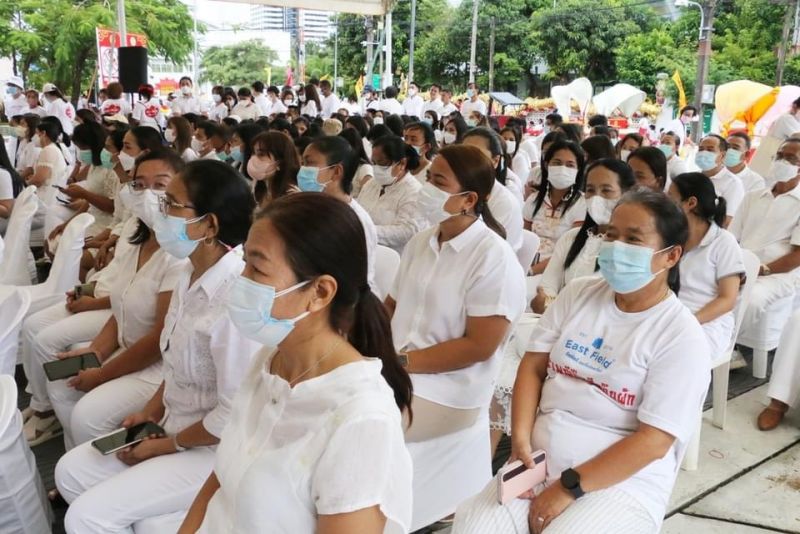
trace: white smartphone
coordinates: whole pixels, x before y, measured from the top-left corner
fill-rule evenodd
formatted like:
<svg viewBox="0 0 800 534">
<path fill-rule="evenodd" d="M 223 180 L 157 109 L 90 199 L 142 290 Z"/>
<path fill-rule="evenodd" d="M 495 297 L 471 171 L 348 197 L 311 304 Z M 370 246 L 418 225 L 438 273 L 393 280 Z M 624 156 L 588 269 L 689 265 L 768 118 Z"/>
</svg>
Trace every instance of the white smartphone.
<svg viewBox="0 0 800 534">
<path fill-rule="evenodd" d="M 528 468 L 519 460 L 506 465 L 498 471 L 497 481 L 498 487 L 497 492 L 499 504 L 503 505 L 532 489 L 546 480 L 546 453 L 542 449 L 533 453 L 531 457 L 535 465 L 533 468 Z"/>
</svg>

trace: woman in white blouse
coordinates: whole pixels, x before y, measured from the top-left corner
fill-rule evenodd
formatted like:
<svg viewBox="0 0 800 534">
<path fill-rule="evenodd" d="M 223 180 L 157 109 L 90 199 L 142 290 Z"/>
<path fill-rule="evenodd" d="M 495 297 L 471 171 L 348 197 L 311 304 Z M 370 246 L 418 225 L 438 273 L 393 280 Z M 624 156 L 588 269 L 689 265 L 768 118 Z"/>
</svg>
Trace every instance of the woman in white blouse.
<svg viewBox="0 0 800 534">
<path fill-rule="evenodd" d="M 53 184 L 64 186 L 69 162 L 64 152 L 60 138 L 62 134 L 62 129 L 57 121 L 42 120 L 36 127 L 36 138 L 41 150 L 34 166 L 34 173 L 26 179 L 27 185 L 35 185 L 37 189 L 37 194 L 44 203 L 49 205 L 54 196 L 53 191 L 49 186 Z"/>
<path fill-rule="evenodd" d="M 183 266 L 171 300 L 160 342 L 160 348 L 164 363 L 162 384 L 143 409 L 128 415 L 121 424 L 127 428 L 146 421 L 158 422 L 167 433 L 113 455 L 103 456 L 87 442 L 74 449 L 60 460 L 56 468 L 56 484 L 70 507 L 65 518 L 66 532 L 85 533 L 123 532 L 142 519 L 188 510 L 194 496 L 213 469 L 215 447 L 230 416 L 230 404 L 259 345 L 241 335 L 227 314 L 226 297 L 245 266 L 238 252 L 231 249 L 246 240 L 255 204 L 248 185 L 230 166 L 216 160 L 191 163 L 169 185 L 161 203 L 162 214 L 155 221 L 155 234 L 162 248 L 177 259 L 189 258 L 190 263 Z"/>
<path fill-rule="evenodd" d="M 197 160 L 199 156 L 192 146 L 193 135 L 192 130 L 192 126 L 186 118 L 178 116 L 173 116 L 167 122 L 167 127 L 164 133 L 165 139 L 181 157 L 187 163 Z"/>
<path fill-rule="evenodd" d="M 338 135 L 348 141 L 353 149 L 358 154 L 359 160 L 359 164 L 353 179 L 353 187 L 351 195 L 355 198 L 358 197 L 364 184 L 368 183 L 373 177 L 373 167 L 368 156 L 360 134 L 355 128 L 346 128 Z"/>
<path fill-rule="evenodd" d="M 208 115 L 208 119 L 215 122 L 220 122 L 229 115 L 230 111 L 227 105 L 224 101 L 224 86 L 218 85 L 213 87 L 211 92 L 212 94 L 213 106 Z"/>
<path fill-rule="evenodd" d="M 505 233 L 488 206 L 488 197 L 495 181 L 492 162 L 480 149 L 470 146 L 456 145 L 443 148 L 432 164 L 428 180 L 419 193 L 418 204 L 432 226 L 413 237 L 405 247 L 398 273 L 385 305 L 391 312 L 394 340 L 414 384 L 415 422 L 405 435 L 414 461 L 414 530 L 434 522 L 453 512 L 458 502 L 480 489 L 491 476 L 489 441 L 488 409 L 503 348 L 512 324 L 520 317 L 525 307 L 524 275 L 514 252 L 504 238 Z"/>
<path fill-rule="evenodd" d="M 159 210 L 159 200 L 175 169 L 181 167 L 175 154 L 152 151 L 139 157 L 134 172 L 134 180 L 120 191 L 120 196 L 137 219 L 136 231 L 128 241 L 132 246 L 117 251 L 114 261 L 117 271 L 110 288 L 112 315 L 88 347 L 55 355 L 60 358 L 95 351 L 103 367 L 84 370 L 73 378 L 47 383 L 47 391 L 57 417 L 64 428 L 65 444 L 68 449 L 115 429 L 126 415 L 142 408 L 158 388 L 161 381 L 161 358 L 159 340 L 170 298 L 184 260 L 178 260 L 161 249 L 152 230 Z M 171 160 L 169 165 L 162 160 Z"/>
<path fill-rule="evenodd" d="M 230 419 L 222 435 L 213 472 L 200 491 L 179 532 L 213 534 L 232 532 L 403 533 L 409 530 L 411 511 L 411 461 L 403 441 L 401 411 L 408 411 L 411 398 L 411 381 L 400 365 L 392 344 L 388 317 L 367 284 L 367 256 L 363 229 L 357 216 L 344 203 L 328 195 L 307 193 L 285 196 L 269 204 L 256 218 L 246 243 L 246 267 L 227 297 L 232 320 L 242 333 L 265 347 L 257 354 L 233 402 Z"/>
<path fill-rule="evenodd" d="M 15 199 L 23 189 L 24 185 L 23 180 L 11 164 L 7 153 L 5 147 L 4 139 L 0 135 L 0 237 L 5 234 L 7 223 L 12 211 Z"/>
<path fill-rule="evenodd" d="M 687 443 L 696 431 L 710 376 L 710 362 L 706 337 L 696 319 L 670 289 L 679 283 L 678 265 L 689 231 L 685 215 L 664 193 L 640 189 L 627 193 L 614 210 L 599 257 L 602 278 L 586 277 L 570 282 L 535 326 L 517 375 L 512 410 L 512 460 L 520 460 L 530 468 L 534 463 L 533 450 L 546 452 L 547 483 L 520 497 L 504 506 L 497 504 L 497 480 L 493 480 L 478 496 L 463 503 L 456 514 L 453 534 L 491 533 L 603 534 L 618 533 L 654 534 L 659 531 Z"/>
<path fill-rule="evenodd" d="M 724 197 L 718 197 L 710 179 L 701 173 L 685 173 L 674 178 L 667 194 L 685 211 L 689 224 L 689 235 L 680 267 L 681 281 L 679 298 L 695 315 L 707 335 L 712 358 L 719 357 L 731 348 L 734 325 L 733 311 L 739 296 L 739 292 L 745 270 L 740 247 L 734 235 L 721 227 L 726 215 L 726 203 Z"/>
<path fill-rule="evenodd" d="M 542 313 L 557 296 L 564 286 L 574 279 L 593 274 L 597 269 L 597 256 L 611 217 L 612 211 L 623 194 L 637 184 L 631 168 L 625 163 L 616 159 L 602 159 L 590 164 L 586 171 L 586 187 L 585 196 L 587 207 L 587 215 L 581 227 L 568 230 L 556 243 L 554 250 L 537 288 L 537 294 L 530 306 L 535 313 Z"/>
<path fill-rule="evenodd" d="M 436 152 L 438 147 L 433 130 L 428 124 L 421 122 L 415 122 L 404 126 L 403 131 L 404 140 L 420 155 L 417 167 L 409 168 L 409 172 L 423 185 L 427 179 L 427 172 L 431 165 L 431 160 L 436 156 Z"/>
<path fill-rule="evenodd" d="M 21 119 L 18 127 L 18 140 L 19 144 L 17 154 L 16 163 L 16 167 L 22 177 L 26 178 L 34 173 L 34 166 L 41 149 L 38 144 L 38 140 L 36 137 L 36 127 L 40 120 L 40 116 L 33 114 L 25 114 Z"/>
<path fill-rule="evenodd" d="M 301 105 L 300 110 L 301 115 L 307 116 L 313 118 L 319 116 L 321 109 L 321 105 L 318 91 L 313 84 L 307 84 L 303 89 L 302 86 L 298 92 L 298 99 Z"/>
<path fill-rule="evenodd" d="M 373 179 L 365 184 L 358 198 L 359 202 L 370 216 L 375 224 L 379 244 L 389 247 L 401 254 L 408 240 L 429 224 L 420 216 L 417 203 L 419 191 L 423 187 L 407 170 L 418 165 L 419 157 L 416 151 L 397 136 L 387 135 L 376 140 L 373 145 Z"/>
</svg>

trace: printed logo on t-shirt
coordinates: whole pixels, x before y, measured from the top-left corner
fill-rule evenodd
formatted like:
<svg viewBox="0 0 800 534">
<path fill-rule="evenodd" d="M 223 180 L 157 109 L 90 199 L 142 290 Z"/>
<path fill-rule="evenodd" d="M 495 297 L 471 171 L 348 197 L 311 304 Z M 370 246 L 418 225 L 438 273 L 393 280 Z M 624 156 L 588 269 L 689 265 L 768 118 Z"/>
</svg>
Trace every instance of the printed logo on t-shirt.
<svg viewBox="0 0 800 534">
<path fill-rule="evenodd" d="M 119 113 L 121 111 L 121 107 L 115 104 L 110 104 L 106 106 L 105 105 L 105 109 L 102 113 L 112 115 Z"/>
<path fill-rule="evenodd" d="M 145 109 L 145 115 L 150 118 L 155 118 L 158 114 L 158 107 L 154 105 L 150 105 L 152 106 L 146 106 Z"/>
<path fill-rule="evenodd" d="M 75 118 L 73 116 L 73 111 L 72 107 L 67 107 L 65 111 L 65 114 L 67 118 L 71 119 Z"/>
</svg>

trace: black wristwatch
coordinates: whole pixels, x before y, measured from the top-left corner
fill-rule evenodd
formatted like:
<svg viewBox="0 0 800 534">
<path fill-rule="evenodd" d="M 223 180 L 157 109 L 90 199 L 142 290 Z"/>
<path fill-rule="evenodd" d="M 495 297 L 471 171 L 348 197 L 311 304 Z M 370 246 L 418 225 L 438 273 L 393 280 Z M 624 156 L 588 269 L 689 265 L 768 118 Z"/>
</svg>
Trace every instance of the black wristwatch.
<svg viewBox="0 0 800 534">
<path fill-rule="evenodd" d="M 583 496 L 585 493 L 580 485 L 580 473 L 571 468 L 562 472 L 560 479 L 561 484 L 567 491 L 571 493 L 576 500 Z"/>
<path fill-rule="evenodd" d="M 398 353 L 398 359 L 400 364 L 403 368 L 407 368 L 409 364 L 409 360 L 408 355 L 407 353 Z"/>
</svg>

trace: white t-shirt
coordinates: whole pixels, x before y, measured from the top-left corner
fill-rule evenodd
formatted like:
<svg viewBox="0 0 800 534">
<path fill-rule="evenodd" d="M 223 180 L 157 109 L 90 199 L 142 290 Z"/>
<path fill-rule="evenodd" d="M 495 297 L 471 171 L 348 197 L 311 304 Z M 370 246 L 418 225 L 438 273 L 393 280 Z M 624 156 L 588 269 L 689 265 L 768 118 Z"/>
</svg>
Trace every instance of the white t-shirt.
<svg viewBox="0 0 800 534">
<path fill-rule="evenodd" d="M 741 249 L 734 236 L 729 232 L 712 223 L 699 245 L 683 255 L 680 264 L 680 285 L 679 298 L 694 314 L 719 296 L 718 282 L 726 277 L 745 273 Z M 734 326 L 733 310 L 714 320 L 701 325 L 708 336 L 709 346 L 713 357 L 719 357 L 730 348 Z"/>
<path fill-rule="evenodd" d="M 530 163 L 536 162 L 538 163 L 540 159 L 540 148 L 537 142 L 537 139 L 533 137 L 528 137 L 523 139 L 520 146 L 520 151 L 527 155 Z M 523 174 L 520 176 L 527 176 L 527 173 Z M 530 171 L 530 168 L 527 170 Z"/>
<path fill-rule="evenodd" d="M 161 110 L 160 104 L 158 100 L 154 98 L 147 101 L 139 101 L 134 106 L 132 116 L 133 119 L 139 121 L 139 125 L 144 126 L 149 126 L 161 130 L 165 125 L 165 120 Z"/>
<path fill-rule="evenodd" d="M 669 180 L 673 179 L 677 176 L 684 173 L 689 172 L 689 168 L 687 163 L 676 155 L 673 154 L 673 156 L 667 160 L 667 164 L 668 178 Z"/>
<path fill-rule="evenodd" d="M 342 107 L 341 102 L 337 95 L 332 92 L 326 97 L 321 97 L 321 117 L 324 119 L 330 118 L 330 116 L 338 111 Z"/>
<path fill-rule="evenodd" d="M 373 290 L 377 290 L 377 286 L 375 282 L 375 253 L 378 242 L 376 227 L 367 211 L 354 199 L 351 199 L 349 204 L 360 220 L 364 229 L 366 239 L 367 251 L 368 273 L 368 283 Z"/>
<path fill-rule="evenodd" d="M 0 169 L 0 201 L 5 200 L 13 200 L 13 185 L 11 175 L 9 172 L 1 168 Z"/>
<path fill-rule="evenodd" d="M 764 178 L 753 170 L 748 166 L 745 166 L 741 173 L 735 174 L 740 180 L 746 193 L 762 190 L 766 187 Z"/>
<path fill-rule="evenodd" d="M 503 316 L 513 325 L 523 313 L 525 306 L 525 283 L 523 271 L 512 248 L 478 218 L 457 237 L 438 245 L 439 225 L 420 232 L 410 240 L 402 255 L 399 270 L 389 294 L 397 304 L 392 319 L 392 329 L 395 346 L 400 350 L 422 349 L 464 336 L 468 317 Z M 415 395 L 446 406 L 464 409 L 488 407 L 493 391 L 493 381 L 499 370 L 505 343 L 501 344 L 488 360 L 457 370 L 433 374 L 411 374 Z"/>
<path fill-rule="evenodd" d="M 46 147 L 42 148 L 34 166 L 34 171 L 39 168 L 45 168 L 50 169 L 50 176 L 44 183 L 37 188 L 37 194 L 46 205 L 51 205 L 51 201 L 54 196 L 54 189 L 49 186 L 54 185 L 64 185 L 66 180 L 66 176 L 68 165 L 66 158 L 59 146 L 54 143 L 50 143 Z"/>
<path fill-rule="evenodd" d="M 402 105 L 404 114 L 410 117 L 416 117 L 421 120 L 423 116 L 423 111 L 425 104 L 424 99 L 418 94 L 412 97 L 406 97 Z"/>
<path fill-rule="evenodd" d="M 33 168 L 41 150 L 33 141 L 26 141 L 21 143 L 21 147 L 18 153 L 16 164 L 16 168 L 18 171 L 22 171 L 27 168 Z"/>
<path fill-rule="evenodd" d="M 714 185 L 717 195 L 726 199 L 726 216 L 734 217 L 744 197 L 745 191 L 741 181 L 736 176 L 723 166 L 716 175 L 709 177 Z"/>
<path fill-rule="evenodd" d="M 442 102 L 440 98 L 437 98 L 425 103 L 423 109 L 423 113 L 429 111 L 435 112 L 440 120 L 443 114 L 443 106 Z"/>
<path fill-rule="evenodd" d="M 513 170 L 510 167 L 506 172 L 506 181 L 505 186 L 517 200 L 521 210 L 524 203 L 524 187 L 520 176 Z"/>
<path fill-rule="evenodd" d="M 254 120 L 258 119 L 260 115 L 260 110 L 258 106 L 252 102 L 248 101 L 246 102 L 240 101 L 231 111 L 230 115 L 235 115 L 239 117 L 243 120 L 251 119 Z"/>
<path fill-rule="evenodd" d="M 523 219 L 532 223 L 532 231 L 540 237 L 539 255 L 541 260 L 547 259 L 552 255 L 556 242 L 565 232 L 583 221 L 586 215 L 586 204 L 582 193 L 577 193 L 581 196 L 564 212 L 562 207 L 554 209 L 551 204 L 549 194 L 545 196 L 543 203 L 535 215 L 533 214 L 536 204 L 537 195 L 533 194 L 527 198 L 523 207 Z M 563 199 L 560 206 L 564 205 L 565 201 Z"/>
<path fill-rule="evenodd" d="M 127 116 L 131 114 L 131 107 L 129 102 L 124 98 L 112 99 L 108 98 L 100 105 L 100 111 L 101 115 L 111 115 L 120 114 Z"/>
<path fill-rule="evenodd" d="M 362 163 L 358 167 L 352 182 L 352 191 L 351 195 L 356 199 L 359 195 L 363 186 L 362 182 L 367 176 L 372 177 L 374 172 L 371 164 L 367 163 Z"/>
<path fill-rule="evenodd" d="M 673 295 L 648 310 L 637 313 L 624 313 L 616 306 L 613 292 L 604 280 L 591 277 L 575 280 L 567 286 L 534 327 L 527 351 L 549 353 L 549 362 L 532 436 L 533 448 L 546 450 L 548 481 L 556 482 L 564 470 L 584 463 L 635 431 L 641 423 L 656 427 L 677 439 L 664 458 L 654 461 L 629 478 L 615 485 L 645 507 L 657 525 L 661 524 L 683 453 L 697 426 L 710 379 L 710 359 L 705 335 L 691 312 Z"/>
<path fill-rule="evenodd" d="M 563 288 L 574 279 L 586 276 L 591 276 L 596 274 L 597 259 L 600 247 L 604 240 L 603 236 L 589 232 L 582 248 L 569 267 L 565 267 L 566 258 L 580 230 L 579 226 L 570 229 L 561 236 L 556 243 L 554 250 L 539 282 L 538 288 L 542 289 L 547 296 L 556 297 Z"/>
<path fill-rule="evenodd" d="M 181 155 L 181 158 L 187 163 L 197 160 L 199 157 L 197 153 L 191 148 L 187 147 Z"/>
<path fill-rule="evenodd" d="M 23 115 L 29 112 L 26 98 L 23 91 L 18 88 L 18 93 L 14 97 L 8 98 L 4 101 L 5 107 L 5 114 L 8 119 L 18 115 Z"/>
<path fill-rule="evenodd" d="M 522 179 L 527 179 L 531 170 L 531 160 L 527 152 L 525 152 L 521 146 L 517 153 L 513 158 L 511 168 L 518 177 Z"/>
<path fill-rule="evenodd" d="M 394 98 L 386 98 L 381 101 L 379 109 L 386 114 L 403 115 L 403 108 L 401 104 Z"/>
<path fill-rule="evenodd" d="M 259 109 L 260 115 L 268 117 L 272 108 L 272 104 L 263 93 L 253 93 L 253 99 L 255 103 Z"/>
<path fill-rule="evenodd" d="M 173 115 L 183 115 L 189 113 L 201 114 L 201 110 L 200 101 L 192 95 L 186 96 L 181 94 L 174 99 L 171 104 L 171 107 Z"/>
<path fill-rule="evenodd" d="M 319 116 L 319 111 L 316 102 L 313 100 L 307 100 L 307 102 L 301 107 L 300 111 L 301 115 L 306 115 L 313 118 Z"/>
<path fill-rule="evenodd" d="M 407 173 L 402 179 L 389 186 L 384 187 L 377 183 L 374 179 L 367 182 L 363 187 L 358 199 L 360 204 L 372 219 L 376 227 L 378 243 L 391 248 L 401 254 L 407 242 L 417 233 L 428 226 L 427 222 L 421 218 L 417 204 L 418 195 L 422 186 L 414 177 Z"/>
<path fill-rule="evenodd" d="M 462 103 L 461 108 L 461 114 L 466 120 L 469 116 L 472 111 L 476 111 L 482 115 L 486 116 L 487 112 L 487 108 L 485 103 L 479 98 L 474 101 L 470 100 L 467 100 Z"/>
<path fill-rule="evenodd" d="M 409 531 L 412 511 L 412 460 L 405 446 L 400 413 L 391 390 L 381 374 L 382 362 L 371 359 L 344 365 L 322 376 L 306 380 L 291 388 L 287 382 L 268 371 L 274 353 L 265 347 L 256 355 L 234 400 L 229 420 L 217 449 L 214 471 L 221 485 L 210 501 L 198 534 L 248 534 L 258 532 L 315 533 L 318 516 L 347 513 L 378 505 L 387 520 L 383 534 L 401 534 Z"/>
<path fill-rule="evenodd" d="M 737 239 L 741 247 L 751 251 L 757 255 L 762 263 L 769 263 L 791 252 L 793 246 L 800 246 L 800 186 L 788 192 L 775 197 L 770 189 L 748 193 L 730 227 L 730 231 Z"/>
<path fill-rule="evenodd" d="M 222 103 L 217 104 L 210 110 L 208 118 L 212 121 L 219 122 L 228 116 L 229 112 L 228 108 L 226 104 L 221 102 Z"/>
<path fill-rule="evenodd" d="M 488 200 L 487 204 L 492 214 L 495 218 L 504 228 L 506 232 L 506 239 L 514 252 L 518 251 L 522 245 L 522 240 L 523 222 L 521 205 L 518 199 L 506 186 L 495 180 Z"/>
<path fill-rule="evenodd" d="M 456 111 L 458 111 L 458 109 L 455 104 L 451 103 L 453 102 L 449 102 L 446 104 L 442 104 L 440 119 L 443 116 L 448 116 L 452 113 Z"/>
<path fill-rule="evenodd" d="M 74 128 L 73 120 L 74 120 L 76 116 L 74 108 L 71 103 L 65 101 L 57 97 L 54 101 L 46 103 L 44 108 L 47 116 L 49 115 L 57 117 L 61 123 L 62 128 L 67 135 L 72 135 Z"/>
</svg>

